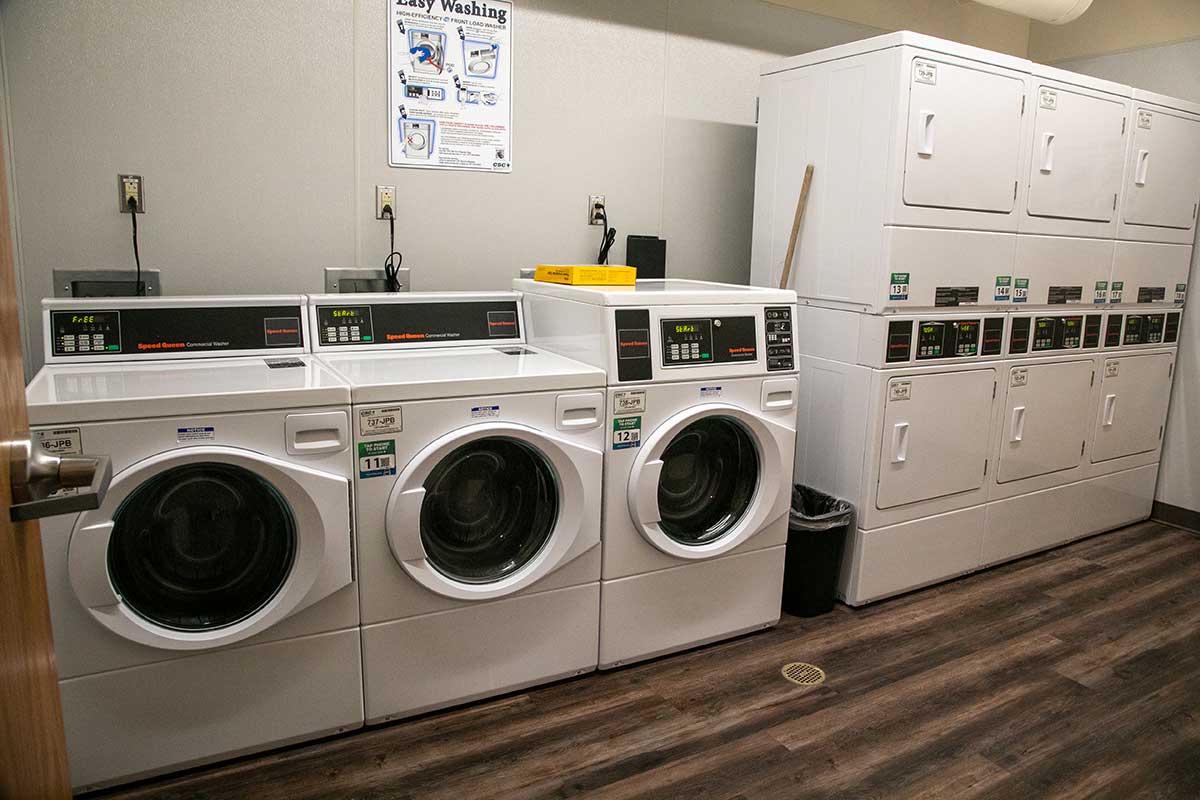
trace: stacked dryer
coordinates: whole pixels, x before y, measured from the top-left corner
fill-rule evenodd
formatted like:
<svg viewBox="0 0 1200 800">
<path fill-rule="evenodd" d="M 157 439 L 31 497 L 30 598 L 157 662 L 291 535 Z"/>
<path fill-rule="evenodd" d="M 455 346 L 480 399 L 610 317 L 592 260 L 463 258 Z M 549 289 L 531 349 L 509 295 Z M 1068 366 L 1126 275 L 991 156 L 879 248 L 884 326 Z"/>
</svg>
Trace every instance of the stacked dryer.
<svg viewBox="0 0 1200 800">
<path fill-rule="evenodd" d="M 605 370 L 608 376 L 599 655 L 599 666 L 606 669 L 773 625 L 779 618 L 794 444 L 797 388 L 792 341 L 794 292 L 682 280 L 643 280 L 631 287 L 573 287 L 519 280 L 513 285 L 523 291 L 530 341 Z"/>
<path fill-rule="evenodd" d="M 815 165 L 808 210 L 791 269 L 799 298 L 797 338 L 802 386 L 796 479 L 851 500 L 860 509 L 841 587 L 845 600 L 860 604 L 1149 515 L 1200 195 L 1200 106 L 919 34 L 900 32 L 788 59 L 763 69 L 752 265 L 754 283 L 778 285 L 805 165 Z"/>
</svg>

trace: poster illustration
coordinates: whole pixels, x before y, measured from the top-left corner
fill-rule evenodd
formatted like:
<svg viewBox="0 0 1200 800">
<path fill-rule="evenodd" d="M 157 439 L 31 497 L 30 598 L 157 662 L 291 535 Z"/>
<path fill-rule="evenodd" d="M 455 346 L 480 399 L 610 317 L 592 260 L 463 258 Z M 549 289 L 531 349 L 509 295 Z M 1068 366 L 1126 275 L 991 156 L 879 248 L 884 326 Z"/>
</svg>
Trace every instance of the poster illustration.
<svg viewBox="0 0 1200 800">
<path fill-rule="evenodd" d="M 388 13 L 389 81 L 389 162 L 391 166 L 495 172 L 512 172 L 512 55 L 513 4 L 504 0 L 392 0 Z"/>
</svg>

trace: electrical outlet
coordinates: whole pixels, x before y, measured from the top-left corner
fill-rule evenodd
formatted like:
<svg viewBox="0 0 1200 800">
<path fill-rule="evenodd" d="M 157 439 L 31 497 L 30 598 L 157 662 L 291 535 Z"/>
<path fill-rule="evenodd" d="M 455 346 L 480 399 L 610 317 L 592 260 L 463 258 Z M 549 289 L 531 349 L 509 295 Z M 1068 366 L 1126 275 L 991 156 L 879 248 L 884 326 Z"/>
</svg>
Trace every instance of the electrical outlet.
<svg viewBox="0 0 1200 800">
<path fill-rule="evenodd" d="M 588 203 L 588 225 L 604 225 L 604 218 L 600 211 L 605 205 L 605 195 L 590 195 Z"/>
<path fill-rule="evenodd" d="M 385 206 L 390 207 L 393 218 L 396 216 L 396 186 L 376 185 L 375 189 L 376 195 L 376 218 L 382 220 L 387 218 L 384 213 Z"/>
<path fill-rule="evenodd" d="M 129 204 L 130 199 L 136 200 L 137 213 L 145 213 L 146 207 L 143 179 L 141 175 L 125 174 L 118 174 L 119 208 L 121 213 L 132 213 Z"/>
</svg>

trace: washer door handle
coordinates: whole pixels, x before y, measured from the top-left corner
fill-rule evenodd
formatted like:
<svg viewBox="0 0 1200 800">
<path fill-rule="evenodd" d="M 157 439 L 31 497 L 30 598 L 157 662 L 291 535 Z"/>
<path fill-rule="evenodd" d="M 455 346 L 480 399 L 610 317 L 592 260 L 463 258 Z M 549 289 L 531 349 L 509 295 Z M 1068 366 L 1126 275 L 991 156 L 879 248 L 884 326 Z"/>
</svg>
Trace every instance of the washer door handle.
<svg viewBox="0 0 1200 800">
<path fill-rule="evenodd" d="M 636 492 L 636 512 L 640 523 L 645 524 L 658 523 L 661 519 L 661 513 L 658 502 L 658 486 L 664 463 L 660 458 L 646 462 L 642 469 Z"/>
</svg>

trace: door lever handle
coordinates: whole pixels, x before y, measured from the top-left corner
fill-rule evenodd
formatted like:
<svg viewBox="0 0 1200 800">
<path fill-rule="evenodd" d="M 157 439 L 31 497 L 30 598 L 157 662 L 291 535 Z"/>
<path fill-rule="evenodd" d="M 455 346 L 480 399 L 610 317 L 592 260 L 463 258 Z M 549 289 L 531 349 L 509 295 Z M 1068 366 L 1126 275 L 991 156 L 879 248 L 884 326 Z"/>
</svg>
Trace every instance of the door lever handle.
<svg viewBox="0 0 1200 800">
<path fill-rule="evenodd" d="M 109 487 L 112 477 L 111 459 L 107 456 L 57 456 L 34 449 L 28 438 L 9 443 L 11 458 L 10 477 L 13 500 L 9 515 L 12 521 L 22 521 L 95 509 L 99 507 Z M 61 489 L 74 488 L 81 490 L 73 494 L 54 495 Z"/>
</svg>

